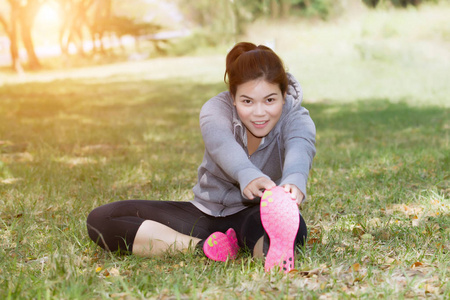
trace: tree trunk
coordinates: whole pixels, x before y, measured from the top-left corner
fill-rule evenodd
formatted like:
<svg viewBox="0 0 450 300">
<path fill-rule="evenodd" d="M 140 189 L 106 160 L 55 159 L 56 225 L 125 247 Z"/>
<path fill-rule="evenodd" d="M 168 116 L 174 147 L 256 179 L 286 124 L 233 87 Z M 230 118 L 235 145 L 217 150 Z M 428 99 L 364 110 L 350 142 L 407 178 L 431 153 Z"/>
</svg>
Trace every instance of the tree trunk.
<svg viewBox="0 0 450 300">
<path fill-rule="evenodd" d="M 271 16 L 273 19 L 277 19 L 279 16 L 279 4 L 277 0 L 271 0 L 270 4 L 271 6 Z"/>
<path fill-rule="evenodd" d="M 28 61 L 29 67 L 33 70 L 40 69 L 41 65 L 35 51 L 31 32 L 35 17 L 40 7 L 40 4 L 38 0 L 30 1 L 27 1 L 25 6 L 20 6 L 18 9 L 19 20 L 22 40 L 28 56 Z"/>
<path fill-rule="evenodd" d="M 96 43 L 98 39 L 100 51 L 103 55 L 107 54 L 106 49 L 103 43 L 103 39 L 106 33 L 110 26 L 111 16 L 112 4 L 111 0 L 99 0 L 92 4 L 94 11 L 94 17 L 92 22 L 86 21 L 94 44 L 93 47 L 93 51 L 94 53 L 98 51 Z M 110 39 L 111 44 L 114 42 Z"/>
<path fill-rule="evenodd" d="M 18 11 L 18 6 L 16 2 L 10 1 L 11 8 L 10 13 L 10 22 L 9 26 L 8 23 L 4 17 L 0 15 L 0 23 L 2 23 L 10 41 L 10 53 L 11 57 L 12 65 L 11 64 L 12 69 L 18 73 L 23 73 L 23 69 L 20 63 L 20 59 L 19 54 L 17 36 L 17 22 L 19 18 Z"/>
<path fill-rule="evenodd" d="M 291 0 L 281 0 L 281 16 L 282 18 L 286 18 L 289 17 L 291 6 Z"/>
<path fill-rule="evenodd" d="M 64 2 L 63 8 L 65 20 L 63 25 L 61 26 L 60 37 L 60 44 L 62 55 L 68 57 L 69 55 L 69 47 L 72 42 L 75 46 L 79 55 L 84 57 L 85 55 L 83 44 L 83 27 L 89 25 L 87 22 L 87 16 L 88 12 L 94 3 L 94 0 L 90 0 L 72 1 L 69 0 Z"/>
<path fill-rule="evenodd" d="M 16 20 L 18 19 L 13 19 L 11 23 L 10 36 L 10 49 L 12 64 L 12 68 L 18 73 L 23 73 L 23 69 L 20 60 L 18 47 L 17 36 L 17 24 Z"/>
<path fill-rule="evenodd" d="M 23 19 L 22 18 L 21 27 L 21 34 L 25 49 L 26 49 L 28 57 L 28 62 L 29 66 L 32 70 L 36 70 L 40 68 L 42 66 L 41 65 L 35 51 L 34 46 L 32 39 L 31 32 L 31 24 Z"/>
</svg>

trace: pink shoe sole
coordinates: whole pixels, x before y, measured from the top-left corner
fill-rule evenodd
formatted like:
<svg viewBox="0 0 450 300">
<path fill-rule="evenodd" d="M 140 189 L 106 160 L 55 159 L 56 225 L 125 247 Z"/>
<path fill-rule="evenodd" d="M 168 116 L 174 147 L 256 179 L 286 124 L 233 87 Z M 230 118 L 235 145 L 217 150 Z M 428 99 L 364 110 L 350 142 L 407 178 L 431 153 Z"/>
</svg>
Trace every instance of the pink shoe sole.
<svg viewBox="0 0 450 300">
<path fill-rule="evenodd" d="M 239 250 L 235 231 L 231 227 L 225 234 L 221 232 L 216 232 L 210 235 L 206 240 L 203 246 L 203 250 L 206 256 L 212 260 L 225 262 L 228 259 L 235 259 Z"/>
<path fill-rule="evenodd" d="M 264 228 L 270 240 L 270 244 L 265 261 L 265 272 L 270 271 L 273 267 L 278 266 L 286 273 L 294 268 L 294 243 L 298 231 L 300 219 L 298 208 L 296 201 L 292 200 L 288 192 L 287 194 L 282 187 L 275 187 L 270 190 L 266 190 L 262 196 L 260 206 L 261 220 Z"/>
</svg>

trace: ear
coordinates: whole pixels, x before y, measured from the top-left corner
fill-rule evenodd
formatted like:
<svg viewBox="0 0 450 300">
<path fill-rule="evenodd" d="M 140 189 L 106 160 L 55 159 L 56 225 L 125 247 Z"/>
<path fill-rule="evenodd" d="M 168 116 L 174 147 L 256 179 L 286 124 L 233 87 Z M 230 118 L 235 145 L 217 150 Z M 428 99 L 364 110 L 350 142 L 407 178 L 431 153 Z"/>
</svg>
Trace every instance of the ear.
<svg viewBox="0 0 450 300">
<path fill-rule="evenodd" d="M 233 105 L 236 106 L 236 102 L 235 97 L 236 96 L 232 95 L 231 96 L 233 100 Z"/>
<path fill-rule="evenodd" d="M 285 103 L 286 99 L 285 101 L 287 94 L 287 92 L 284 92 L 283 97 L 283 104 L 285 104 Z"/>
</svg>

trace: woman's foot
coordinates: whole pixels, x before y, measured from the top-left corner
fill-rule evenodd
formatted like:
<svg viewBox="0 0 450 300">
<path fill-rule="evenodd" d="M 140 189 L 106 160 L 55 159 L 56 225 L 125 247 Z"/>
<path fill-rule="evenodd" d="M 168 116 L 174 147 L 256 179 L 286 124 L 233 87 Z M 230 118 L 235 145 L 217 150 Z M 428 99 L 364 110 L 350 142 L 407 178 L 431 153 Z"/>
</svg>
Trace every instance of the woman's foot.
<svg viewBox="0 0 450 300">
<path fill-rule="evenodd" d="M 233 228 L 229 228 L 225 234 L 221 232 L 216 232 L 210 235 L 206 240 L 203 245 L 203 250 L 206 256 L 211 259 L 215 261 L 222 261 L 224 262 L 228 259 L 235 259 L 239 250 L 236 234 Z"/>
<path fill-rule="evenodd" d="M 270 240 L 270 244 L 265 261 L 265 270 L 269 271 L 274 267 L 278 266 L 286 273 L 294 268 L 294 244 L 298 230 L 300 218 L 297 204 L 282 187 L 276 187 L 265 191 L 261 199 L 260 209 L 261 215 L 261 220 L 264 228 Z"/>
</svg>

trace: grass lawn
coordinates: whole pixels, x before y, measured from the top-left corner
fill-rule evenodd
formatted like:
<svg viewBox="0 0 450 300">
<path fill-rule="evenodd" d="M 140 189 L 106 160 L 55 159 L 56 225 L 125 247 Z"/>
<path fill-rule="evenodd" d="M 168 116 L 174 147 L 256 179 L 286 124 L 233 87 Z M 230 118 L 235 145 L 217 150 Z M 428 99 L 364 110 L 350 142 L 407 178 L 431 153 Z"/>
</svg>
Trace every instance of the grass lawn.
<svg viewBox="0 0 450 300">
<path fill-rule="evenodd" d="M 306 97 L 304 105 L 310 113 L 317 126 L 317 154 L 308 184 L 310 200 L 301 208 L 309 229 L 309 243 L 297 255 L 296 270 L 287 275 L 264 272 L 263 262 L 242 253 L 235 262 L 217 263 L 191 253 L 175 253 L 162 258 L 138 258 L 133 256 L 115 256 L 103 251 L 87 238 L 85 220 L 88 213 L 99 205 L 125 199 L 191 200 L 198 167 L 204 151 L 197 118 L 203 102 L 226 88 L 221 81 L 224 56 L 156 59 L 144 62 L 131 62 L 82 70 L 43 72 L 22 77 L 0 74 L 0 299 L 177 299 L 182 298 L 256 299 L 273 298 L 337 299 L 337 298 L 427 298 L 450 299 L 450 200 L 449 165 L 450 165 L 448 64 L 430 60 L 426 65 L 421 54 L 412 53 L 410 64 L 394 58 L 399 53 L 381 49 L 382 56 L 360 57 L 355 47 L 332 57 L 325 53 L 321 56 L 311 48 L 298 50 L 311 54 L 311 60 L 300 58 L 279 42 L 280 51 L 293 74 L 302 79 Z M 341 77 L 330 74 L 337 69 L 329 67 L 333 61 L 346 67 Z M 419 85 L 428 75 L 419 72 L 425 64 L 435 77 Z M 409 84 L 390 74 L 407 74 Z M 323 29 L 309 29 L 311 36 L 320 36 Z M 359 74 L 380 80 L 365 82 Z M 364 35 L 365 42 L 375 42 Z"/>
</svg>

